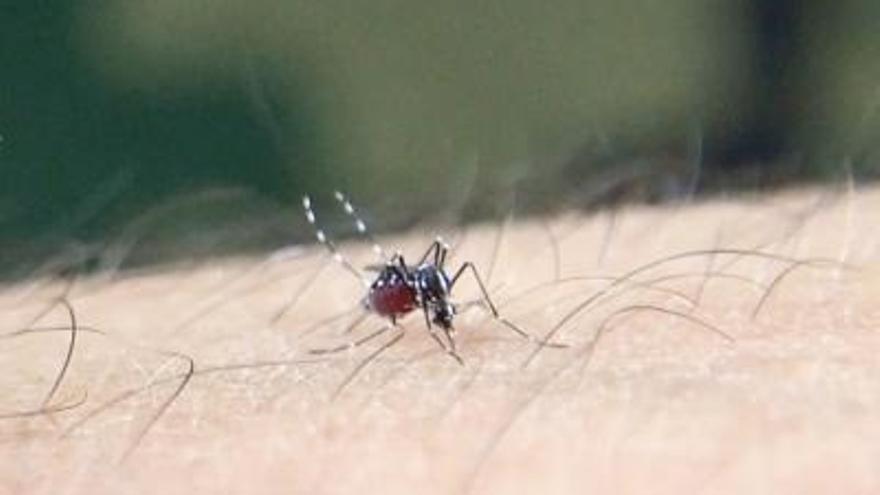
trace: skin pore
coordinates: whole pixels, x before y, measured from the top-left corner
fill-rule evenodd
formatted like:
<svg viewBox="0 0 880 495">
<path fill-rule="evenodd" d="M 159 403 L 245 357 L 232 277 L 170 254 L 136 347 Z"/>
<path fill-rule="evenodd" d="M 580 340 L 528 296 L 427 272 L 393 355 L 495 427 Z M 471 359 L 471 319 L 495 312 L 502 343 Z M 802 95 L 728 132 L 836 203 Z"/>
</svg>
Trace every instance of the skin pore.
<svg viewBox="0 0 880 495">
<path fill-rule="evenodd" d="M 309 350 L 334 348 L 365 339 L 388 324 L 384 319 L 359 313 L 364 287 L 317 246 L 272 259 L 223 259 L 153 270 L 76 278 L 41 277 L 0 288 L 0 493 L 697 493 L 871 493 L 880 488 L 880 404 L 877 313 L 880 189 L 792 191 L 766 197 L 718 200 L 698 204 L 627 208 L 588 215 L 577 213 L 514 221 L 499 235 L 498 225 L 471 225 L 453 239 L 452 266 L 471 260 L 486 276 L 485 283 L 502 316 L 536 337 L 567 343 L 567 349 L 539 347 L 509 331 L 479 304 L 479 288 L 471 281 L 455 286 L 457 350 L 466 365 L 461 366 L 431 339 L 417 310 L 400 322 L 402 326 L 342 352 L 316 355 Z M 435 233 L 422 230 L 380 240 L 388 248 L 421 254 Z M 368 242 L 340 243 L 355 268 L 377 262 Z"/>
</svg>

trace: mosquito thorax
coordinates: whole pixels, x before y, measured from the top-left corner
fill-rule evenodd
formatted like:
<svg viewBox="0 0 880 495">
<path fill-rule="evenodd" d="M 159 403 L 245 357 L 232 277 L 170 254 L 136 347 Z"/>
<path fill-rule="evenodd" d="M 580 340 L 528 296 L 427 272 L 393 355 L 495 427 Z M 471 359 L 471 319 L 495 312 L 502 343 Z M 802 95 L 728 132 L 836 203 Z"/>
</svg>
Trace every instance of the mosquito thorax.
<svg viewBox="0 0 880 495">
<path fill-rule="evenodd" d="M 413 276 L 414 280 L 419 292 L 423 294 L 427 300 L 431 301 L 446 300 L 449 296 L 449 278 L 443 270 L 432 264 L 423 264 L 416 269 Z"/>
</svg>

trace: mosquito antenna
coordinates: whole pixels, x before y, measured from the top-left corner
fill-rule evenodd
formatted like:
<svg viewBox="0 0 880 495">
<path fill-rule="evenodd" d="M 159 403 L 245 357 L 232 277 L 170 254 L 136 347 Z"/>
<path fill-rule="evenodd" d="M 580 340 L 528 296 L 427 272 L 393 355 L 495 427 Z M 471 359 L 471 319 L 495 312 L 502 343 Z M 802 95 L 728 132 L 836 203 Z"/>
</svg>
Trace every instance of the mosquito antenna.
<svg viewBox="0 0 880 495">
<path fill-rule="evenodd" d="M 311 198 L 307 195 L 303 197 L 302 203 L 304 210 L 306 219 L 310 225 L 314 228 L 317 241 L 326 247 L 331 254 L 334 260 L 339 263 L 342 267 L 357 278 L 364 286 L 369 287 L 369 282 L 363 276 L 340 252 L 333 241 L 328 238 L 322 229 L 317 226 L 314 212 L 311 205 Z"/>
<path fill-rule="evenodd" d="M 377 256 L 385 263 L 390 259 L 385 251 L 370 232 L 367 228 L 366 224 L 356 211 L 349 199 L 341 191 L 335 191 L 334 196 L 348 215 L 352 217 L 355 223 L 356 230 L 368 240 L 372 245 L 372 249 Z"/>
</svg>

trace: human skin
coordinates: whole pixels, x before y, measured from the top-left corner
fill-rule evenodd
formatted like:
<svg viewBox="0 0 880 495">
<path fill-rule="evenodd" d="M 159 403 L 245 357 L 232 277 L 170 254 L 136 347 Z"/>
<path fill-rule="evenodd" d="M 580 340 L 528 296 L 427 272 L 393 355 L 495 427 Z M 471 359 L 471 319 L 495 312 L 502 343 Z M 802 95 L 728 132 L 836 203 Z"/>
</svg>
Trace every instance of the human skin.
<svg viewBox="0 0 880 495">
<path fill-rule="evenodd" d="M 314 324 L 358 305 L 363 287 L 315 246 L 272 259 L 209 260 L 152 271 L 106 274 L 73 281 L 34 279 L 0 290 L 0 390 L 0 493 L 829 493 L 876 493 L 880 488 L 880 381 L 876 270 L 880 189 L 795 191 L 769 196 L 660 207 L 633 207 L 588 216 L 578 213 L 467 228 L 449 239 L 455 246 L 452 269 L 468 259 L 477 263 L 503 316 L 540 338 L 569 316 L 551 339 L 570 347 L 540 349 L 509 331 L 478 305 L 457 316 L 457 341 L 464 367 L 445 355 L 428 335 L 421 313 L 403 320 L 402 340 L 351 375 L 392 333 L 340 354 L 313 355 L 309 351 L 356 340 L 385 324 L 375 315 L 350 334 L 343 331 L 356 315 L 320 327 Z M 422 230 L 381 240 L 415 260 L 434 237 Z M 367 245 L 341 244 L 357 267 L 375 262 Z M 474 301 L 480 294 L 472 280 L 454 288 L 457 302 Z M 52 302 L 64 294 L 77 319 L 74 333 L 66 306 Z M 72 336 L 76 339 L 68 369 L 58 378 Z M 294 295 L 298 303 L 278 316 Z"/>
</svg>

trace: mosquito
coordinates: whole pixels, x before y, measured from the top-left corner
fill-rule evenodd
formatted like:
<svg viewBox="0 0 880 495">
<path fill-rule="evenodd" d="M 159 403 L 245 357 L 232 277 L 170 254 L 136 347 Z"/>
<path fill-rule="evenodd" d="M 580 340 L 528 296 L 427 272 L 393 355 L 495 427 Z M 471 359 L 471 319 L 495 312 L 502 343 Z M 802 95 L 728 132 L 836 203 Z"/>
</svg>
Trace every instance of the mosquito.
<svg viewBox="0 0 880 495">
<path fill-rule="evenodd" d="M 431 336 L 444 351 L 462 365 L 464 361 L 458 353 L 455 338 L 454 318 L 459 312 L 459 305 L 452 301 L 452 291 L 465 274 L 470 274 L 480 289 L 482 302 L 488 309 L 494 319 L 523 339 L 540 346 L 562 348 L 568 346 L 550 342 L 542 342 L 513 323 L 501 316 L 490 296 L 479 272 L 473 262 L 465 261 L 451 276 L 445 265 L 451 247 L 439 238 L 435 239 L 421 257 L 413 264 L 408 263 L 400 251 L 388 256 L 383 248 L 374 239 L 351 203 L 342 192 L 336 191 L 334 196 L 346 214 L 353 218 L 357 232 L 365 236 L 372 244 L 374 251 L 384 263 L 367 268 L 378 272 L 372 283 L 344 257 L 335 244 L 316 223 L 316 218 L 309 196 L 304 196 L 302 202 L 306 219 L 314 229 L 317 241 L 324 246 L 341 266 L 362 281 L 367 291 L 361 303 L 366 310 L 363 317 L 372 313 L 389 320 L 390 325 L 351 343 L 333 348 L 311 350 L 311 354 L 324 354 L 344 351 L 360 345 L 398 326 L 398 319 L 417 310 L 422 312 L 426 326 Z M 389 347 L 402 337 L 402 332 L 382 347 L 380 351 Z M 351 328 L 360 323 L 361 317 Z"/>
</svg>

